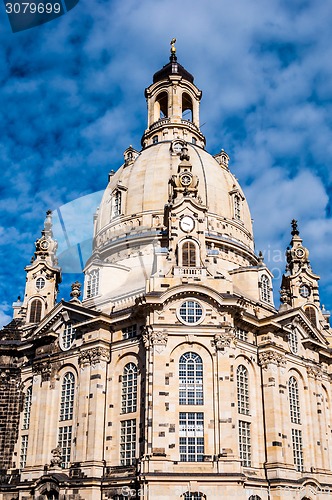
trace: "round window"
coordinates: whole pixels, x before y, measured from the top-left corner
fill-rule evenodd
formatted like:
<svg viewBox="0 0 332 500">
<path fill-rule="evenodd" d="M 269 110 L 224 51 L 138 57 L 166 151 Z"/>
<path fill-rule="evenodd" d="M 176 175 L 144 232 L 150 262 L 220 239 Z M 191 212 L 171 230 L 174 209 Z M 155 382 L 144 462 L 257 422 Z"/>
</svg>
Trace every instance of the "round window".
<svg viewBox="0 0 332 500">
<path fill-rule="evenodd" d="M 42 277 L 38 277 L 40 278 L 37 278 L 36 282 L 36 286 L 37 290 L 40 290 L 44 288 L 45 286 L 45 279 Z"/>
<path fill-rule="evenodd" d="M 184 323 L 189 324 L 196 324 L 200 322 L 203 318 L 203 310 L 200 304 L 193 300 L 188 300 L 183 302 L 180 307 L 178 311 L 178 316 L 180 320 Z"/>
<path fill-rule="evenodd" d="M 305 284 L 300 286 L 300 295 L 305 298 L 309 297 L 310 295 L 310 288 L 306 285 Z"/>
</svg>

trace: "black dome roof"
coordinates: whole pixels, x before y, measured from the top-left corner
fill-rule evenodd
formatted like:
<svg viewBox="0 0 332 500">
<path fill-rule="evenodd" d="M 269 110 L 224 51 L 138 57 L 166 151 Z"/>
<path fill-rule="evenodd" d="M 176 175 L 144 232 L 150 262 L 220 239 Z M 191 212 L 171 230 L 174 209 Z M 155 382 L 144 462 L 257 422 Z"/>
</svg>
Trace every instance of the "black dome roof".
<svg viewBox="0 0 332 500">
<path fill-rule="evenodd" d="M 194 80 L 193 75 L 188 72 L 182 65 L 178 63 L 175 55 L 171 55 L 169 64 L 167 64 L 153 75 L 153 84 L 166 78 L 170 75 L 179 75 L 193 84 Z"/>
</svg>

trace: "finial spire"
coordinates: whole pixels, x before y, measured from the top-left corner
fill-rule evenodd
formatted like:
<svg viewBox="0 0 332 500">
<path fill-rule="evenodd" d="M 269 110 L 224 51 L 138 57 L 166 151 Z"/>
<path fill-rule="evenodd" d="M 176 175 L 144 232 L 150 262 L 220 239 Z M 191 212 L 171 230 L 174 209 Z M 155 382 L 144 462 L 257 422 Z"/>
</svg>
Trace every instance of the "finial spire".
<svg viewBox="0 0 332 500">
<path fill-rule="evenodd" d="M 176 61 L 177 61 L 176 50 L 175 44 L 176 42 L 176 38 L 172 38 L 172 39 L 170 43 L 171 47 L 170 51 L 171 53 L 170 60 L 171 62 Z"/>
<path fill-rule="evenodd" d="M 298 225 L 298 221 L 294 219 L 293 219 L 291 223 L 292 227 L 292 233 L 291 231 L 292 236 L 299 235 Z"/>
</svg>

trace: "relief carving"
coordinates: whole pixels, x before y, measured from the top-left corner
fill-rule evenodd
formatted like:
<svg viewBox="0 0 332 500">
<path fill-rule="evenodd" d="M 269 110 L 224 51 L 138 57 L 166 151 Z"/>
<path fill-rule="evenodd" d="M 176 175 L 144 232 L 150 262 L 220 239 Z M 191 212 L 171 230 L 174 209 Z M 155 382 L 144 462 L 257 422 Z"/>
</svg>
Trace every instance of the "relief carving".
<svg viewBox="0 0 332 500">
<path fill-rule="evenodd" d="M 93 365 L 93 366 L 102 361 L 109 362 L 110 360 L 110 353 L 108 348 L 102 347 L 94 347 L 94 348 L 81 352 L 81 353 L 78 359 L 80 367 L 81 366 L 82 367 L 86 365 Z"/>
<path fill-rule="evenodd" d="M 270 364 L 279 366 L 280 367 L 285 367 L 286 365 L 286 360 L 285 355 L 274 351 L 264 351 L 259 354 L 259 361 L 263 369 L 266 370 Z"/>
</svg>

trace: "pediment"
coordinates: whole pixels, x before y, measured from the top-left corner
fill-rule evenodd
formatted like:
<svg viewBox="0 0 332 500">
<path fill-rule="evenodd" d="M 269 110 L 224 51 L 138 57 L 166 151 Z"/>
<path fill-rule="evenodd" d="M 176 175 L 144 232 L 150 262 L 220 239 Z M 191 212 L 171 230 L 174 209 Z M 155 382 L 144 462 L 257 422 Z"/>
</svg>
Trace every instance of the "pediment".
<svg viewBox="0 0 332 500">
<path fill-rule="evenodd" d="M 309 319 L 306 315 L 302 308 L 297 308 L 278 313 L 272 317 L 273 323 L 277 325 L 286 330 L 296 327 L 300 333 L 302 343 L 311 343 L 313 347 L 328 347 L 328 342 L 325 336 Z"/>
<path fill-rule="evenodd" d="M 29 340 L 32 341 L 47 337 L 54 338 L 58 336 L 58 332 L 63 324 L 71 322 L 76 324 L 100 317 L 101 313 L 87 308 L 76 302 L 69 302 L 61 301 L 46 315 L 38 325 L 38 326 L 31 330 L 24 336 L 25 340 Z"/>
</svg>

